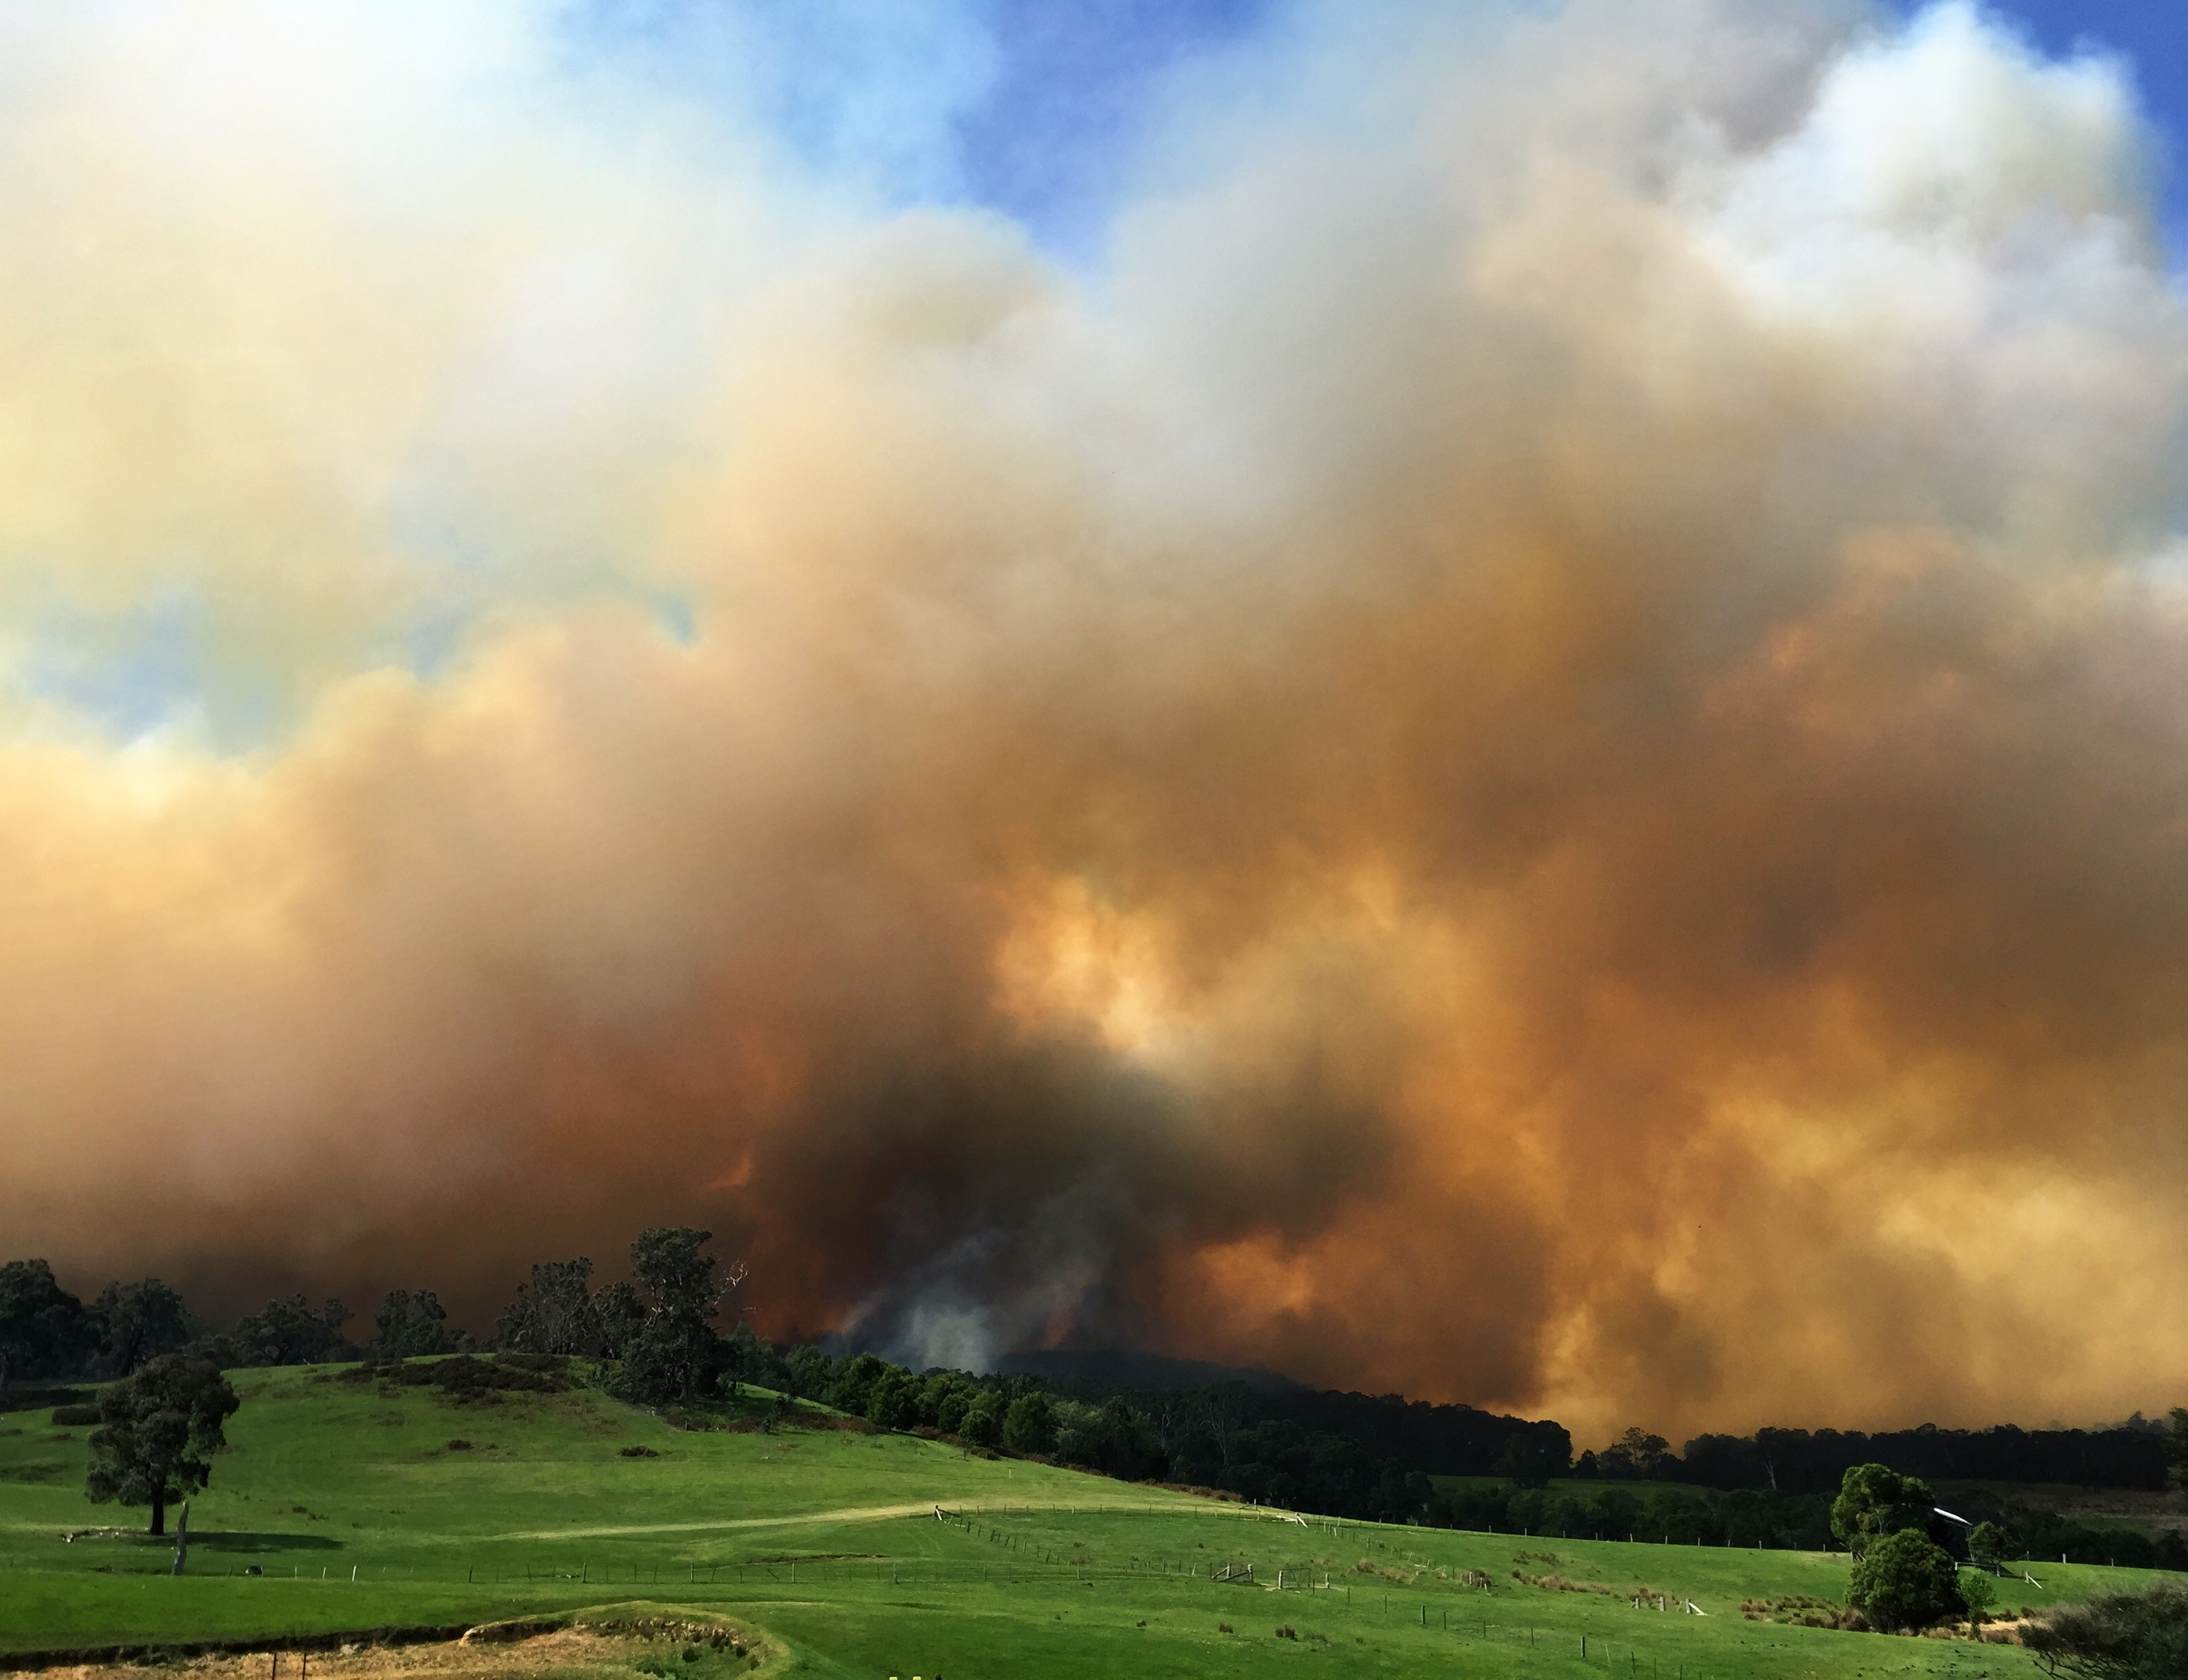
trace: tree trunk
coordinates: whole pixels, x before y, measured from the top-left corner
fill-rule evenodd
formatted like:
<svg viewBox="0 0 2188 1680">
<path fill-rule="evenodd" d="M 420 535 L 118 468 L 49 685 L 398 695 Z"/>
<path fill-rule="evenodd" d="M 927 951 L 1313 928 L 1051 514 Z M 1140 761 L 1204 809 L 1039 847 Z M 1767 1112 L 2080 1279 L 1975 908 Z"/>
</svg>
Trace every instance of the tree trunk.
<svg viewBox="0 0 2188 1680">
<path fill-rule="evenodd" d="M 152 1497 L 149 1533 L 154 1537 L 164 1536 L 165 1532 L 165 1511 L 166 1491 L 163 1488 L 155 1491 Z"/>
</svg>

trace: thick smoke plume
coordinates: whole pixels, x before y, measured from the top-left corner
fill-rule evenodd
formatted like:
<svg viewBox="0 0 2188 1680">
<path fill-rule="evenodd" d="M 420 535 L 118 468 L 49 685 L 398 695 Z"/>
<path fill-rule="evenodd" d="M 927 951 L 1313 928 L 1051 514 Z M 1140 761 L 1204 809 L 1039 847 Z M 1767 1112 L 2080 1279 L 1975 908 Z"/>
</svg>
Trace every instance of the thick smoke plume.
<svg viewBox="0 0 2188 1680">
<path fill-rule="evenodd" d="M 430 1285 L 483 1326 L 533 1259 L 617 1254 L 641 1224 L 706 1221 L 751 1262 L 756 1322 L 963 1363 L 1015 1345 L 1128 1342 L 1335 1384 L 1550 1412 L 1579 1429 L 2047 1420 L 2172 1403 L 2188 1375 L 2188 597 L 2179 532 L 2188 333 L 2148 219 L 2151 149 L 2118 65 L 2044 63 L 1961 4 L 1901 23 L 1827 0 L 1575 0 L 1548 8 L 1308 8 L 1181 76 L 1097 266 L 1052 263 L 1006 223 L 781 140 L 765 56 L 721 14 L 690 51 L 538 6 L 113 4 L 0 9 L 0 1249 L 48 1255 L 77 1284 L 151 1269 L 233 1308 L 282 1289 Z"/>
</svg>

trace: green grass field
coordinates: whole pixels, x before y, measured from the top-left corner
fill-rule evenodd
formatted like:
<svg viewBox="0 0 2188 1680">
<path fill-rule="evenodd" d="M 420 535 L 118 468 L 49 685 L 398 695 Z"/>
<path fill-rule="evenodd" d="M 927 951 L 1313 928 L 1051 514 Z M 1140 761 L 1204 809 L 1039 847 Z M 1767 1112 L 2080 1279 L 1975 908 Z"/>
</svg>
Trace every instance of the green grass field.
<svg viewBox="0 0 2188 1680">
<path fill-rule="evenodd" d="M 986 1461 L 916 1437 L 799 1430 L 771 1435 L 683 1432 L 591 1390 L 462 1407 L 427 1388 L 387 1395 L 307 1368 L 235 1373 L 242 1401 L 211 1488 L 193 1501 L 191 1572 L 170 1577 L 168 1545 L 110 1531 L 143 1517 L 82 1497 L 86 1429 L 53 1427 L 46 1412 L 0 1414 L 0 1653 L 482 1621 L 640 1599 L 739 1618 L 788 1647 L 787 1673 L 958 1680 L 1006 1676 L 1264 1676 L 1300 1661 L 1351 1674 L 1599 1674 L 1630 1680 L 1728 1680 L 1944 1674 L 1971 1679 L 2035 1672 L 2018 1649 L 1959 1642 L 1892 1638 L 1743 1619 L 1743 1598 L 1843 1598 L 1847 1560 L 1816 1554 L 1539 1539 L 1310 1521 L 1011 1460 Z M 2035 1570 L 2042 1585 L 2001 1581 L 1999 1615 L 2142 1581 L 2137 1572 L 2057 1566 Z M 1654 1608 L 1691 1598 L 1700 1616 Z"/>
</svg>

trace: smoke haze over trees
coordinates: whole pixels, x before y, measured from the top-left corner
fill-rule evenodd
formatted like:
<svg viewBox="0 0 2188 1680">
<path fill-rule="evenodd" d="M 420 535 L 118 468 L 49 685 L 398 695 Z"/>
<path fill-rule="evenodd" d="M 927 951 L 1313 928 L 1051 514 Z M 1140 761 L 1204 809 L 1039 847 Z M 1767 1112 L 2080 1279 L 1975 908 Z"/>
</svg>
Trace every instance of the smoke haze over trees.
<svg viewBox="0 0 2188 1680">
<path fill-rule="evenodd" d="M 604 1254 L 649 1223 L 711 1230 L 770 1281 L 756 1328 L 970 1368 L 1024 1345 L 1130 1346 L 1560 1420 L 1595 1444 L 1638 1418 L 1672 1439 L 1813 1415 L 1854 1428 L 2115 1416 L 2188 1390 L 2188 583 L 2180 533 L 2188 324 L 2151 214 L 2155 142 L 2120 65 L 2039 59 L 1970 4 L 1896 16 L 1849 0 L 1597 0 L 1451 6 L 1305 0 L 1163 82 L 1083 257 L 1063 258 L 961 190 L 969 86 L 846 31 L 817 63 L 747 48 L 740 8 L 664 8 L 657 31 L 605 28 L 593 7 L 351 0 L 256 11 L 245 45 L 200 8 L 14 6 L 0 21 L 0 1063 L 8 1073 L 0 1230 L 73 1278 L 161 1277 L 283 1358 L 362 1331 L 323 1309 L 431 1277 L 453 1319 L 482 1329 L 539 1254 Z M 971 0 L 906 0 L 888 26 L 978 44 Z"/>
<path fill-rule="evenodd" d="M 1571 1436 L 1560 1423 L 1385 1395 L 1322 1390 L 1193 1362 L 1084 1352 L 1028 1358 L 1047 1374 L 908 1369 L 867 1351 L 773 1345 L 739 1317 L 716 1328 L 742 1262 L 721 1270 L 703 1231 L 655 1226 L 629 1249 L 644 1288 L 617 1280 L 594 1290 L 589 1259 L 533 1265 L 501 1318 L 491 1355 L 474 1357 L 465 1333 L 450 1329 L 435 1290 L 386 1291 L 370 1341 L 356 1345 L 341 1333 L 353 1316 L 337 1300 L 314 1310 L 302 1294 L 274 1301 L 225 1332 L 200 1321 L 158 1280 L 107 1287 L 88 1308 L 37 1260 L 0 1266 L 0 1346 L 73 1349 L 39 1366 L 45 1379 L 121 1378 L 131 1356 L 187 1324 L 195 1338 L 182 1355 L 161 1352 L 150 1363 L 201 1372 L 330 1359 L 349 1362 L 345 1378 L 397 1393 L 429 1386 L 461 1404 L 492 1404 L 506 1393 L 554 1394 L 585 1382 L 708 1428 L 723 1405 L 748 1415 L 753 1388 L 779 1395 L 758 1417 L 779 1426 L 790 1395 L 822 1403 L 881 1429 L 935 1433 L 977 1450 L 1028 1453 L 1120 1480 L 1169 1481 L 1326 1514 L 1539 1534 L 1654 1534 L 1703 1543 L 1818 1549 L 1908 1520 L 1977 1561 L 2039 1555 L 2188 1571 L 2188 1546 L 2179 1531 L 2078 1525 L 2033 1497 L 1963 1486 L 1953 1498 L 1978 1526 L 1970 1536 L 1927 1511 L 1921 1474 L 2043 1481 L 2071 1465 L 2087 1485 L 2145 1488 L 2188 1433 L 2140 1420 L 2098 1431 L 1759 1431 L 1757 1437 L 1699 1436 L 1682 1457 L 1638 1427 L 1575 1461 Z M 20 1390 L 0 1404 L 57 1406 L 56 1423 L 127 1423 L 140 1390 L 155 1427 L 123 1429 L 99 1486 L 149 1490 L 148 1475 L 126 1470 L 138 1450 L 178 1463 L 192 1449 L 187 1413 L 155 1386 L 119 1384 L 87 1407 L 72 1390 Z M 1884 1490 L 1872 1521 L 1834 1508 L 1856 1485 Z M 1766 1446 L 1780 1486 L 1757 1479 Z"/>
</svg>

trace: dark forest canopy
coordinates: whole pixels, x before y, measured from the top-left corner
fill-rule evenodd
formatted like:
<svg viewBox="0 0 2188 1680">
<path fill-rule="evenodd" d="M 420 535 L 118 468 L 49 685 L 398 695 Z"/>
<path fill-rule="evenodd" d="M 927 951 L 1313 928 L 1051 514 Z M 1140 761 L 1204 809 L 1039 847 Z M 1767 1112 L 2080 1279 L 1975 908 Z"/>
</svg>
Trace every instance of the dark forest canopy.
<svg viewBox="0 0 2188 1680">
<path fill-rule="evenodd" d="M 1978 1430 L 1942 1429 L 1929 1423 L 1913 1429 L 1871 1434 L 1828 1429 L 1764 1429 L 1748 1437 L 1707 1434 L 1687 1443 L 1680 1459 L 1667 1462 L 1663 1478 L 1719 1489 L 1769 1488 L 1792 1494 L 1836 1490 L 1847 1468 L 1874 1461 L 1931 1480 L 1985 1480 L 2155 1491 L 2165 1488 L 2168 1468 L 2163 1426 L 2136 1418 L 2113 1429 L 2027 1430 L 2009 1424 Z"/>
</svg>

